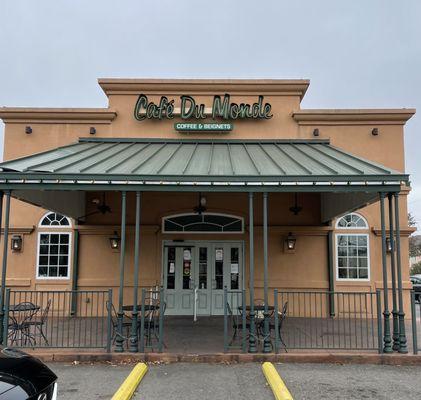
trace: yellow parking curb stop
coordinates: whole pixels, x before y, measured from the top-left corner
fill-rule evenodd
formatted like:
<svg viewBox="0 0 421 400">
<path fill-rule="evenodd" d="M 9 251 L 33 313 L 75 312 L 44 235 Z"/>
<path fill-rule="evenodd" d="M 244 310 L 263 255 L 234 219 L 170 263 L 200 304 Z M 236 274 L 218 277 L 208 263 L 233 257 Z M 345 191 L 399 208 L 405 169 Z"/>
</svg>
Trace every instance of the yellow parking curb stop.
<svg viewBox="0 0 421 400">
<path fill-rule="evenodd" d="M 138 363 L 133 369 L 129 375 L 122 384 L 112 398 L 112 400 L 127 400 L 131 399 L 134 393 L 140 382 L 146 373 L 148 368 L 145 363 Z"/>
<path fill-rule="evenodd" d="M 272 390 L 276 400 L 294 400 L 291 394 L 287 388 L 285 384 L 276 370 L 272 363 L 266 362 L 262 364 L 262 369 L 267 381 L 270 386 Z"/>
</svg>

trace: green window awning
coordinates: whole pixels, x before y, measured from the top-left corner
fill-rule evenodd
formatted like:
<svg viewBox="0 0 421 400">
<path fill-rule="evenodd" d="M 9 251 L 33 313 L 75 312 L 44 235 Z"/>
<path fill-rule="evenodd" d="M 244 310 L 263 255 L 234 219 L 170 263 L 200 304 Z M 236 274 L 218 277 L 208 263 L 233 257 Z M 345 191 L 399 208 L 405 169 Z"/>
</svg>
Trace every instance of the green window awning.
<svg viewBox="0 0 421 400">
<path fill-rule="evenodd" d="M 370 161 L 363 159 L 331 145 L 325 140 L 210 140 L 186 139 L 182 140 L 148 139 L 125 139 L 83 138 L 77 143 L 21 158 L 0 163 L 0 178 L 3 189 L 5 184 L 31 183 L 50 184 L 118 184 L 169 185 L 268 185 L 272 186 L 293 185 L 325 185 L 332 186 L 401 184 L 408 181 L 407 175 Z"/>
</svg>

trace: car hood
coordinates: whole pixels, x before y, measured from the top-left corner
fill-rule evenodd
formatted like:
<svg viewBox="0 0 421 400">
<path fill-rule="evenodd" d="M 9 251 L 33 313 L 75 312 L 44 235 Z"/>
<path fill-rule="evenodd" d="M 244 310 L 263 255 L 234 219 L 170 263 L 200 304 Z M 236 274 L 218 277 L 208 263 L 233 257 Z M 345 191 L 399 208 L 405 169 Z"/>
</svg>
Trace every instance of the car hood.
<svg viewBox="0 0 421 400">
<path fill-rule="evenodd" d="M 37 359 L 28 355 L 25 353 L 15 349 L 7 348 L 0 348 L 0 394 L 4 393 L 12 389 L 13 387 L 18 386 L 30 397 L 45 389 L 56 381 L 57 377 L 52 371 Z"/>
</svg>

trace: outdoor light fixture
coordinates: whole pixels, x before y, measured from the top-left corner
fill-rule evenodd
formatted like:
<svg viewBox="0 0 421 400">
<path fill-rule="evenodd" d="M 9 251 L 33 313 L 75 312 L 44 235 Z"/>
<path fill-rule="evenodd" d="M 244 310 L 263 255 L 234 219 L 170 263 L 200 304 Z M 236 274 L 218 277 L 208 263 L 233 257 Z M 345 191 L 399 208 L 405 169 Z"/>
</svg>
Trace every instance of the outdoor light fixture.
<svg viewBox="0 0 421 400">
<path fill-rule="evenodd" d="M 94 127 L 90 127 L 89 133 L 92 135 L 96 134 L 96 128 Z"/>
<path fill-rule="evenodd" d="M 115 250 L 119 249 L 120 245 L 121 238 L 120 237 L 116 231 L 115 231 L 113 236 L 109 238 L 110 244 L 111 249 Z"/>
<path fill-rule="evenodd" d="M 30 134 L 32 133 L 32 129 L 31 126 L 26 126 L 25 128 L 25 132 L 26 134 Z"/>
<path fill-rule="evenodd" d="M 194 211 L 200 215 L 201 214 L 206 211 L 206 206 L 207 202 L 206 197 L 201 195 L 201 193 L 199 193 L 199 201 L 197 206 L 195 208 L 194 206 Z"/>
<path fill-rule="evenodd" d="M 373 128 L 371 132 L 373 136 L 377 136 L 379 133 L 378 128 Z"/>
<path fill-rule="evenodd" d="M 386 251 L 389 253 L 391 253 L 392 249 L 390 237 L 387 237 L 386 240 Z"/>
<path fill-rule="evenodd" d="M 287 250 L 291 251 L 295 250 L 296 244 L 296 239 L 292 234 L 291 232 L 290 232 L 287 237 L 285 241 L 286 246 Z"/>
<path fill-rule="evenodd" d="M 313 136 L 318 137 L 320 133 L 318 128 L 317 128 L 313 130 Z"/>
<path fill-rule="evenodd" d="M 289 209 L 294 215 L 298 215 L 302 208 L 301 206 L 298 206 L 298 193 L 295 193 L 295 199 L 294 206 L 290 207 Z"/>
<path fill-rule="evenodd" d="M 23 239 L 21 235 L 13 235 L 11 239 L 11 247 L 12 251 L 19 252 L 22 250 L 23 243 Z"/>
</svg>

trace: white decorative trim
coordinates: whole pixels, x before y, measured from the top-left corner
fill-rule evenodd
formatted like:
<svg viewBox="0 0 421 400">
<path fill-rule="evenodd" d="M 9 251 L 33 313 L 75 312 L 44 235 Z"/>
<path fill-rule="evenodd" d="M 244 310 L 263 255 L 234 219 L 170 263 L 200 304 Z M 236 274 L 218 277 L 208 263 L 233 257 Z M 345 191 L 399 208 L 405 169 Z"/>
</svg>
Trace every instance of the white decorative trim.
<svg viewBox="0 0 421 400">
<path fill-rule="evenodd" d="M 72 227 L 72 221 L 66 216 L 60 213 L 52 211 L 47 211 L 40 219 L 38 225 L 39 228 L 50 228 L 54 229 L 61 228 L 59 229 L 67 228 L 71 229 Z M 43 222 L 44 218 L 48 216 L 50 214 L 57 214 L 61 215 L 65 218 L 66 218 L 69 224 L 70 225 L 42 225 L 42 220 Z"/>
<path fill-rule="evenodd" d="M 189 213 L 182 213 L 170 215 L 162 217 L 161 227 L 162 233 L 167 234 L 244 234 L 244 219 L 243 217 L 230 214 L 206 212 L 202 213 L 202 215 L 213 215 L 218 216 L 229 217 L 234 218 L 241 221 L 241 230 L 239 231 L 181 231 L 165 231 L 165 221 L 168 219 L 182 216 L 197 215 L 196 213 L 193 212 Z"/>
<path fill-rule="evenodd" d="M 367 229 L 370 227 L 366 218 L 360 214 L 355 212 L 351 212 L 343 215 L 337 218 L 335 225 L 335 229 L 342 230 L 362 230 Z M 351 216 L 353 215 L 357 216 L 363 220 L 366 226 L 364 227 L 353 227 L 355 226 L 342 227 L 338 225 L 342 218 L 343 218 L 349 215 Z"/>
</svg>

